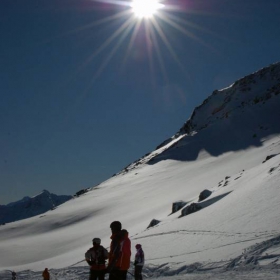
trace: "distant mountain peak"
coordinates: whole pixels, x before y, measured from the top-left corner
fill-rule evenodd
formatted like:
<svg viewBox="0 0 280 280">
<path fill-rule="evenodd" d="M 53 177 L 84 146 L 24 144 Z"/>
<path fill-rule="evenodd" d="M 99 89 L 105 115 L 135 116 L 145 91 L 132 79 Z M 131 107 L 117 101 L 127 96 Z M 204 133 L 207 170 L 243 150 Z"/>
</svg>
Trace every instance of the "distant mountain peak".
<svg viewBox="0 0 280 280">
<path fill-rule="evenodd" d="M 50 210 L 52 210 L 56 207 L 69 200 L 73 197 L 72 196 L 66 195 L 57 195 L 53 194 L 46 190 L 43 190 L 41 193 L 32 197 L 26 196 L 22 199 L 15 202 L 10 203 L 6 205 L 0 205 L 0 224 L 3 224 L 32 217 L 38 215 L 42 214 Z"/>
</svg>

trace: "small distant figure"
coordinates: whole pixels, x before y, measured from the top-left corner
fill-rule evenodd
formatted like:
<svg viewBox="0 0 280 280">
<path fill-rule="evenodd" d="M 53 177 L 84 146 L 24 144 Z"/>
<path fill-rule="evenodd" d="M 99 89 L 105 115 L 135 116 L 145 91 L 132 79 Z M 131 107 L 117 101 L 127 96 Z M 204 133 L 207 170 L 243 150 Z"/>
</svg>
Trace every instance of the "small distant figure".
<svg viewBox="0 0 280 280">
<path fill-rule="evenodd" d="M 44 280 L 50 280 L 50 275 L 48 269 L 49 268 L 45 268 L 45 269 L 42 274 Z"/>
<path fill-rule="evenodd" d="M 141 244 L 137 244 L 135 247 L 137 251 L 135 255 L 135 259 L 134 264 L 135 268 L 134 273 L 135 280 L 141 280 L 143 279 L 142 275 L 142 271 L 144 264 L 145 261 L 144 252 L 142 248 Z"/>
<path fill-rule="evenodd" d="M 93 242 L 93 247 L 88 250 L 85 254 L 85 258 L 90 267 L 90 275 L 89 280 L 104 280 L 105 276 L 106 269 L 106 265 L 105 263 L 108 258 L 108 252 L 104 247 L 100 245 L 101 243 L 101 239 L 99 238 L 95 238 L 91 241 Z"/>
<path fill-rule="evenodd" d="M 17 279 L 17 275 L 15 271 L 12 271 L 12 280 L 16 280 Z"/>
</svg>

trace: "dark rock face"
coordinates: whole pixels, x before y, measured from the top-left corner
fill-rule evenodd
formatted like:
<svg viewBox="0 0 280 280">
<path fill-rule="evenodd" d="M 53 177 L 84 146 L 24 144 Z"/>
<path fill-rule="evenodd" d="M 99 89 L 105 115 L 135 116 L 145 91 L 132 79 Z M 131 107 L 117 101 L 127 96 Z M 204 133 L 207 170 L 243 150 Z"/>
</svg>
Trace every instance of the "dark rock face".
<svg viewBox="0 0 280 280">
<path fill-rule="evenodd" d="M 156 225 L 160 223 L 160 221 L 155 219 L 153 219 L 150 223 L 147 228 L 154 227 Z"/>
<path fill-rule="evenodd" d="M 182 217 L 193 213 L 198 211 L 202 209 L 202 208 L 199 204 L 195 203 L 193 203 L 183 209 L 181 212 L 181 215 Z"/>
<path fill-rule="evenodd" d="M 188 202 L 182 201 L 177 201 L 176 203 L 175 201 L 172 205 L 172 214 L 183 208 L 187 203 Z"/>
<path fill-rule="evenodd" d="M 199 202 L 204 200 L 209 197 L 209 196 L 213 193 L 209 190 L 206 189 L 202 191 L 199 196 L 199 201 L 198 199 Z"/>
</svg>

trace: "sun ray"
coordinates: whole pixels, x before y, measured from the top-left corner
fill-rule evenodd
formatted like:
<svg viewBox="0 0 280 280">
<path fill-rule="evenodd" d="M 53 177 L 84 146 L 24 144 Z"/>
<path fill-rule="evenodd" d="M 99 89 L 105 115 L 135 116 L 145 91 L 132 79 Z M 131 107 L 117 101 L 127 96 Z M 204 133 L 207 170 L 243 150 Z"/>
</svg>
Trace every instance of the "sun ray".
<svg viewBox="0 0 280 280">
<path fill-rule="evenodd" d="M 162 56 L 156 35 L 154 29 L 155 28 L 151 28 L 150 32 L 153 39 L 153 41 L 155 48 L 155 53 L 159 62 L 160 68 L 161 71 L 164 78 L 167 83 L 168 81 L 168 77 L 167 73 Z"/>
<path fill-rule="evenodd" d="M 97 72 L 94 76 L 93 78 L 94 80 L 98 78 L 98 77 L 104 70 L 112 58 L 123 42 L 128 35 L 128 34 L 131 30 L 135 24 L 133 21 L 129 21 L 130 25 L 128 26 L 127 27 L 121 35 L 121 36 L 113 48 L 107 56 L 105 60 L 103 62 L 99 68 Z"/>
<path fill-rule="evenodd" d="M 169 42 L 165 34 L 160 26 L 156 20 L 152 19 L 152 22 L 160 37 L 169 51 L 174 60 L 175 60 L 182 70 L 185 71 L 183 66 L 175 52 L 172 46 Z"/>
<path fill-rule="evenodd" d="M 91 81 L 81 95 L 80 99 L 82 100 L 87 94 L 92 85 L 96 80 L 102 73 L 113 57 L 124 40 L 128 35 L 128 34 L 135 24 L 135 22 L 131 19 L 133 18 L 129 18 L 122 26 L 123 27 L 121 31 L 123 31 L 123 32 L 120 37 L 117 41 L 113 48 L 109 53 L 106 58 L 99 67 L 97 71 L 94 74 Z M 120 29 L 119 27 L 118 31 Z"/>
<path fill-rule="evenodd" d="M 125 55 L 122 65 L 122 69 L 126 63 L 131 52 L 133 46 L 136 39 L 136 37 L 140 28 L 141 24 L 141 21 L 137 21 L 131 37 L 126 51 L 125 54 Z"/>
<path fill-rule="evenodd" d="M 98 26 L 102 24 L 109 23 L 107 22 L 113 21 L 117 19 L 121 18 L 130 14 L 127 10 L 126 11 L 122 11 L 117 13 L 117 14 L 110 16 L 104 18 L 89 24 L 81 27 L 77 29 L 73 30 L 73 32 L 82 31 L 82 30 Z"/>
<path fill-rule="evenodd" d="M 175 22 L 177 22 L 181 24 L 185 25 L 194 29 L 202 31 L 208 33 L 212 35 L 216 33 L 211 32 L 208 30 L 204 28 L 203 28 L 200 26 L 191 22 L 169 13 L 164 13 L 163 16 L 167 17 Z"/>
<path fill-rule="evenodd" d="M 174 16 L 175 15 L 169 15 L 166 14 L 162 15 L 158 15 L 159 19 L 160 18 L 171 26 L 187 36 L 192 39 L 195 40 L 206 47 L 212 50 L 213 50 L 210 45 L 205 43 L 202 39 L 197 36 L 196 36 L 185 28 L 178 24 L 177 22 L 184 24 L 196 29 L 217 37 L 219 37 L 218 35 L 214 33 L 202 28 L 197 25 L 194 24 L 187 21 Z"/>
<path fill-rule="evenodd" d="M 132 17 L 130 17 L 106 40 L 95 52 L 91 55 L 89 59 L 91 60 L 101 53 L 105 48 L 109 46 L 112 41 L 125 30 L 132 21 Z"/>
<path fill-rule="evenodd" d="M 150 76 L 152 84 L 153 86 L 155 81 L 154 72 L 154 66 L 152 52 L 152 42 L 150 32 L 149 22 L 145 21 L 144 23 L 145 27 L 145 33 L 146 45 L 148 56 L 149 65 L 150 69 L 151 76 Z"/>
<path fill-rule="evenodd" d="M 170 19 L 167 15 L 158 15 L 158 17 L 168 24 L 182 33 L 193 39 L 198 40 L 198 39 L 195 35 L 178 24 Z"/>
<path fill-rule="evenodd" d="M 71 33 L 75 33 L 94 26 L 98 26 L 102 24 L 112 22 L 118 19 L 126 17 L 129 15 L 131 16 L 113 33 L 93 54 L 91 54 L 87 59 L 87 60 L 82 63 L 75 72 L 70 78 L 69 76 L 68 82 L 69 82 L 86 68 L 87 65 L 96 57 L 107 47 L 108 47 L 113 40 L 129 25 L 129 22 L 133 21 L 133 16 L 130 15 L 132 14 L 126 10 L 118 13 L 112 16 L 107 17 L 101 20 L 95 22 L 86 26 L 69 31 L 69 34 Z M 65 34 L 65 36 L 68 35 L 68 34 Z"/>
<path fill-rule="evenodd" d="M 62 34 L 55 36 L 43 41 L 41 44 L 47 44 L 57 39 L 60 39 L 79 32 L 92 28 L 96 27 L 100 25 L 112 22 L 115 20 L 126 17 L 127 16 L 131 14 L 130 12 L 126 10 L 127 11 L 122 11 L 117 13 L 117 14 L 109 16 L 91 23 L 81 26 L 67 32 L 65 32 Z"/>
<path fill-rule="evenodd" d="M 100 46 L 99 47 L 96 51 L 87 58 L 87 60 L 83 62 L 83 63 L 76 72 L 76 75 L 82 71 L 87 65 L 103 51 L 114 41 L 117 37 L 118 36 L 128 27 L 131 22 L 133 22 L 132 16 L 129 17 L 114 33 Z"/>
<path fill-rule="evenodd" d="M 207 44 L 200 38 L 196 36 L 192 33 L 181 26 L 175 22 L 171 20 L 168 16 L 159 15 L 159 16 L 163 21 L 167 23 L 174 28 L 188 37 L 198 42 L 202 45 L 203 45 L 208 48 L 214 51 L 209 45 L 210 44 Z"/>
</svg>

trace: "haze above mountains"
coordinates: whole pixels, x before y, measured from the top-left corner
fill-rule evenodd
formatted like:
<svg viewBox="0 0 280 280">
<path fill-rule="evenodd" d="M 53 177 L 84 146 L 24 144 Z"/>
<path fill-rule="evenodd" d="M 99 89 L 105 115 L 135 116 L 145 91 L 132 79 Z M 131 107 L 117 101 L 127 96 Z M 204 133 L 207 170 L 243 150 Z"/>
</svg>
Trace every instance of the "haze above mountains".
<svg viewBox="0 0 280 280">
<path fill-rule="evenodd" d="M 149 276 L 182 274 L 192 271 L 254 269 L 280 269 L 280 195 L 279 191 L 280 169 L 280 63 L 276 63 L 260 70 L 237 81 L 225 89 L 215 91 L 199 106 L 193 112 L 192 116 L 175 135 L 158 146 L 155 150 L 132 163 L 114 176 L 86 193 L 61 205 L 54 210 L 39 216 L 0 226 L 0 270 L 10 269 L 23 270 L 27 269 L 40 270 L 45 267 L 56 269 L 65 272 L 67 267 L 78 264 L 83 265 L 84 252 L 89 248 L 93 237 L 101 237 L 103 246 L 108 247 L 110 242 L 110 223 L 118 219 L 130 233 L 133 249 L 135 244 L 141 243 L 146 255 L 146 272 Z M 202 201 L 198 201 L 200 193 L 207 188 L 212 194 Z M 171 214 L 172 204 L 182 202 L 183 208 Z M 190 214 L 186 209 L 194 204 L 199 206 L 196 212 Z M 152 220 L 157 220 L 156 225 L 146 229 Z"/>
</svg>

